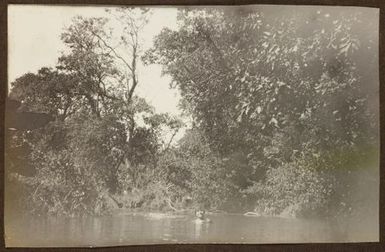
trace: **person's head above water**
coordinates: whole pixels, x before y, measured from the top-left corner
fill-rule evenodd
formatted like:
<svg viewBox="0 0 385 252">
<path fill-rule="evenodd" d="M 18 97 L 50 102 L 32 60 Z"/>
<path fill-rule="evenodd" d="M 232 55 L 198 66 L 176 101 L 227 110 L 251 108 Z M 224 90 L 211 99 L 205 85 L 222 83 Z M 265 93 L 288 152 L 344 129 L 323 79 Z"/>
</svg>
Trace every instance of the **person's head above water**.
<svg viewBox="0 0 385 252">
<path fill-rule="evenodd" d="M 197 210 L 195 213 L 196 217 L 198 217 L 198 218 L 203 220 L 205 217 L 205 211 L 203 210 Z"/>
</svg>

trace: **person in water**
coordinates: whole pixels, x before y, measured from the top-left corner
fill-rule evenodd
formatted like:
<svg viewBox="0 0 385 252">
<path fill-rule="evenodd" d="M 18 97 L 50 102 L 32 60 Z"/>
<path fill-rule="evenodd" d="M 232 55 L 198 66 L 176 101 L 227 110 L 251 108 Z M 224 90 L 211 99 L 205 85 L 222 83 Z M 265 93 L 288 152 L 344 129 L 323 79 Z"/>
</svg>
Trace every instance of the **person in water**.
<svg viewBox="0 0 385 252">
<path fill-rule="evenodd" d="M 197 217 L 196 221 L 202 223 L 210 223 L 212 222 L 209 218 L 205 217 L 205 211 L 203 210 L 197 210 L 195 213 L 196 217 Z"/>
</svg>

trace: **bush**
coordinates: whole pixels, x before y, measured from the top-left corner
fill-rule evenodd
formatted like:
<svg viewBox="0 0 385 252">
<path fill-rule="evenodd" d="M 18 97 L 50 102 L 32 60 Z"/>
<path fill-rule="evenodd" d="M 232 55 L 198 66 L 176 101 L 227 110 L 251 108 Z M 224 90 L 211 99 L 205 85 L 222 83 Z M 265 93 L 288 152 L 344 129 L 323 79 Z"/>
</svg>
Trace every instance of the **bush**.
<svg viewBox="0 0 385 252">
<path fill-rule="evenodd" d="M 263 183 L 258 183 L 244 191 L 245 193 L 253 195 L 257 200 L 255 211 L 262 215 L 280 215 L 290 217 L 313 215 L 320 212 L 323 208 L 331 192 L 330 182 L 323 173 L 314 169 L 311 161 L 303 160 L 296 160 L 292 162 L 284 164 L 276 168 L 272 168 L 267 171 L 266 178 Z"/>
</svg>

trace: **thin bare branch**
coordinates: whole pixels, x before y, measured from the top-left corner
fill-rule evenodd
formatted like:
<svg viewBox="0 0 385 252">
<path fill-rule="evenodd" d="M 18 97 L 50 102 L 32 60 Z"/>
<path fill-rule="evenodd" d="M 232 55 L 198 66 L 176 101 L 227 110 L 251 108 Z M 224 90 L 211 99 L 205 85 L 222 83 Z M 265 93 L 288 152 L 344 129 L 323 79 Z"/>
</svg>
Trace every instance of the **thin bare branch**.
<svg viewBox="0 0 385 252">
<path fill-rule="evenodd" d="M 102 37 L 92 31 L 91 31 L 94 36 L 95 36 L 102 41 L 103 44 L 113 52 L 115 56 L 119 59 L 132 71 L 132 69 L 128 62 L 121 56 L 116 52 L 116 50 L 109 45 L 108 44 Z"/>
</svg>

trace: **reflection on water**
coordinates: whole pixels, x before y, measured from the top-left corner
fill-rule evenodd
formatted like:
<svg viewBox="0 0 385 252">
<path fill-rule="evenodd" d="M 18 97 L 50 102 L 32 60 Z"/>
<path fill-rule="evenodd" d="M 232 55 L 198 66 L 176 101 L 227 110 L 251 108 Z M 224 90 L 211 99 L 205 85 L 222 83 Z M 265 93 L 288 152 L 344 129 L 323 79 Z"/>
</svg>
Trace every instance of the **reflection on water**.
<svg viewBox="0 0 385 252">
<path fill-rule="evenodd" d="M 286 243 L 309 242 L 338 242 L 361 241 L 378 241 L 378 226 L 375 221 L 371 222 L 361 219 L 332 221 L 309 219 L 290 219 L 267 217 L 249 217 L 241 215 L 224 214 L 210 215 L 211 223 L 196 222 L 193 216 L 187 215 L 172 216 L 163 214 L 143 214 L 119 213 L 112 216 L 85 218 L 20 218 L 6 223 L 6 246 L 104 246 L 155 243 L 206 243 L 210 242 L 225 243 Z"/>
</svg>

